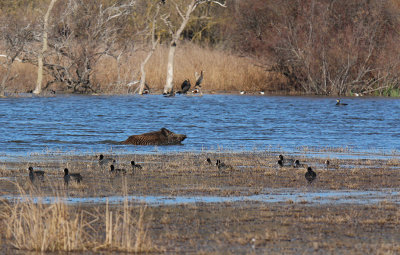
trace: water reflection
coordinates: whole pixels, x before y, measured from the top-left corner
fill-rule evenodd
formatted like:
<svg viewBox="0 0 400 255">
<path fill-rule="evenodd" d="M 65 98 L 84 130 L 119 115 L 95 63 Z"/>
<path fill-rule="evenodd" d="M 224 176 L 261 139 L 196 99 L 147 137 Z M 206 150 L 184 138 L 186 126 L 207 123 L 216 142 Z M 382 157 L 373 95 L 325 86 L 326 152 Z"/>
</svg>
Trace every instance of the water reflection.
<svg viewBox="0 0 400 255">
<path fill-rule="evenodd" d="M 50 204 L 61 199 L 64 202 L 68 204 L 104 204 L 108 202 L 110 204 L 119 204 L 123 203 L 125 199 L 133 203 L 145 203 L 152 206 L 163 205 L 172 205 L 202 203 L 221 203 L 244 202 L 279 203 L 284 203 L 321 204 L 375 204 L 383 202 L 388 202 L 396 204 L 400 204 L 400 191 L 386 189 L 378 190 L 342 190 L 338 191 L 334 190 L 307 191 L 284 189 L 271 189 L 265 194 L 246 196 L 232 196 L 228 197 L 218 196 L 147 196 L 136 195 L 101 197 L 63 197 L 59 198 L 53 197 L 30 197 L 6 195 L 1 197 L 10 200 L 31 201 L 38 203 Z"/>
</svg>

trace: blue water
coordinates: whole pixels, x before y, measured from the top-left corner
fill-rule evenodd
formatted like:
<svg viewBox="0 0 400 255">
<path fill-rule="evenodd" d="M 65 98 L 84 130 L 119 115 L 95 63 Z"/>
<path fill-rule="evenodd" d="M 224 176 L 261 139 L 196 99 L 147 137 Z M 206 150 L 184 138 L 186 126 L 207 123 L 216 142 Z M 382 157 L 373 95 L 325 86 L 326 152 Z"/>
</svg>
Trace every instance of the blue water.
<svg viewBox="0 0 400 255">
<path fill-rule="evenodd" d="M 165 98 L 160 95 L 141 96 L 67 96 L 0 99 L 0 154 L 5 155 L 26 155 L 30 153 L 40 153 L 46 151 L 60 151 L 81 154 L 113 150 L 130 153 L 215 150 L 222 148 L 228 150 L 241 151 L 262 150 L 275 147 L 289 152 L 297 152 L 302 145 L 319 148 L 330 147 L 348 147 L 355 151 L 400 151 L 400 100 L 384 98 L 346 98 L 342 100 L 347 106 L 335 107 L 335 98 L 232 95 L 205 95 L 201 97 L 179 96 L 172 98 Z M 116 144 L 131 135 L 157 130 L 163 127 L 177 133 L 186 134 L 187 138 L 181 146 L 137 146 Z"/>
<path fill-rule="evenodd" d="M 98 197 L 41 197 L 4 195 L 0 197 L 4 199 L 11 200 L 30 201 L 37 203 L 50 204 L 60 200 L 68 204 L 81 204 L 85 203 L 92 204 L 121 204 L 126 200 L 130 202 L 145 203 L 150 206 L 165 205 L 193 204 L 198 203 L 221 203 L 244 202 L 279 203 L 286 203 L 290 201 L 296 203 L 319 204 L 328 204 L 332 203 L 339 204 L 375 204 L 383 202 L 388 202 L 396 204 L 400 204 L 400 194 L 398 190 L 383 189 L 381 190 L 367 190 L 363 191 L 357 190 L 340 190 L 342 191 L 332 190 L 307 191 L 284 189 L 272 189 L 266 194 L 243 196 L 177 196 L 122 196 Z"/>
</svg>

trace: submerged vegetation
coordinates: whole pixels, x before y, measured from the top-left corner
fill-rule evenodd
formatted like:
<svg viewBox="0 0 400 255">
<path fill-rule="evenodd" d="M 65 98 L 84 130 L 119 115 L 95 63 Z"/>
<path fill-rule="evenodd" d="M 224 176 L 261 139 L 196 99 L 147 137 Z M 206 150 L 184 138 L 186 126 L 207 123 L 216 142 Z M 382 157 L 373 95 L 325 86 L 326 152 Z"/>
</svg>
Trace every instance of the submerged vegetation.
<svg viewBox="0 0 400 255">
<path fill-rule="evenodd" d="M 175 91 L 186 78 L 195 81 L 194 72 L 205 71 L 203 90 L 208 92 L 247 91 L 264 91 L 268 93 L 314 94 L 323 95 L 371 95 L 398 96 L 400 67 L 399 19 L 400 7 L 398 2 L 390 0 L 324 1 L 274 1 L 254 0 L 214 1 L 194 1 L 197 7 L 184 27 L 177 41 L 171 38 L 181 24 L 184 14 L 192 0 L 169 1 L 151 0 L 125 0 L 79 1 L 56 1 L 49 17 L 48 30 L 48 48 L 44 55 L 44 90 L 67 93 L 133 93 L 137 90 L 142 73 L 140 66 L 148 56 L 144 70 L 146 74 L 146 82 L 155 93 L 163 91 L 167 77 L 167 64 L 172 43 L 176 50 L 173 83 Z M 1 92 L 26 92 L 35 90 L 39 54 L 42 48 L 43 16 L 51 2 L 47 0 L 18 0 L 0 2 L 0 54 Z"/>
</svg>

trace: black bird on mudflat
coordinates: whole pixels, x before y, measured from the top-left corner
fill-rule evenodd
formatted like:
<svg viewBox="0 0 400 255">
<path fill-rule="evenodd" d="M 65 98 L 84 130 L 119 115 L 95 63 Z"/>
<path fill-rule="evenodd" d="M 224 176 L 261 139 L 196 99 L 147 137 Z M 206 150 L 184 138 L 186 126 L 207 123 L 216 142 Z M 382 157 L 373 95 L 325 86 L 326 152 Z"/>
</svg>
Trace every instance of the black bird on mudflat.
<svg viewBox="0 0 400 255">
<path fill-rule="evenodd" d="M 142 166 L 138 164 L 135 163 L 135 161 L 131 161 L 131 165 L 133 173 L 134 174 L 136 169 L 142 169 Z"/>
<path fill-rule="evenodd" d="M 126 170 L 124 169 L 117 169 L 113 166 L 115 165 L 110 165 L 110 172 L 113 173 L 121 173 L 126 174 Z"/>
<path fill-rule="evenodd" d="M 312 169 L 313 168 L 309 167 L 308 166 L 307 171 L 305 174 L 305 177 L 309 184 L 310 184 L 316 179 L 317 175 Z"/>
<path fill-rule="evenodd" d="M 64 181 L 66 185 L 68 185 L 70 180 L 71 180 L 71 178 L 75 180 L 78 184 L 79 183 L 83 180 L 83 178 L 80 173 L 69 173 L 69 172 L 68 168 L 65 168 L 64 171 Z"/>
<path fill-rule="evenodd" d="M 209 163 L 208 164 L 212 165 L 211 159 L 209 158 L 208 158 L 205 160 Z"/>
<path fill-rule="evenodd" d="M 283 156 L 284 155 L 279 155 L 278 158 L 279 158 L 277 163 L 280 167 L 287 166 L 293 166 L 295 161 L 292 159 L 288 159 Z"/>
<path fill-rule="evenodd" d="M 305 165 L 301 163 L 300 162 L 298 159 L 294 161 L 293 166 L 295 168 L 303 167 Z"/>
<path fill-rule="evenodd" d="M 328 170 L 329 169 L 330 161 L 328 160 L 325 161 L 326 169 Z"/>
<path fill-rule="evenodd" d="M 226 170 L 233 170 L 233 167 L 230 165 L 226 164 L 222 162 L 218 159 L 216 162 L 216 166 L 219 168 L 217 169 L 221 171 Z"/>
<path fill-rule="evenodd" d="M 37 177 L 42 180 L 44 179 L 44 176 L 45 172 L 40 170 L 38 170 L 34 171 L 32 166 L 28 168 L 29 172 L 29 177 L 32 183 L 34 181 L 36 177 Z"/>
<path fill-rule="evenodd" d="M 102 166 L 109 163 L 114 162 L 115 162 L 115 160 L 111 158 L 107 158 L 103 156 L 105 155 L 101 154 L 99 156 L 99 161 L 98 159 L 99 165 L 101 165 Z"/>
</svg>

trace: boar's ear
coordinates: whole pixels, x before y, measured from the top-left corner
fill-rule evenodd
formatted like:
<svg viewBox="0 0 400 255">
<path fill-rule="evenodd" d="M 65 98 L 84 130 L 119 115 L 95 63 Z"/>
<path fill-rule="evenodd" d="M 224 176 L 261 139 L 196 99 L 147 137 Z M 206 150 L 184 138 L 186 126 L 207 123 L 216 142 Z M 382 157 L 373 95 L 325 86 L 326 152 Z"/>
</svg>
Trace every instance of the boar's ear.
<svg viewBox="0 0 400 255">
<path fill-rule="evenodd" d="M 162 128 L 161 131 L 162 134 L 166 136 L 168 135 L 168 130 L 166 128 Z"/>
</svg>

